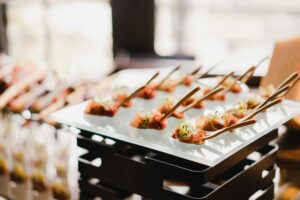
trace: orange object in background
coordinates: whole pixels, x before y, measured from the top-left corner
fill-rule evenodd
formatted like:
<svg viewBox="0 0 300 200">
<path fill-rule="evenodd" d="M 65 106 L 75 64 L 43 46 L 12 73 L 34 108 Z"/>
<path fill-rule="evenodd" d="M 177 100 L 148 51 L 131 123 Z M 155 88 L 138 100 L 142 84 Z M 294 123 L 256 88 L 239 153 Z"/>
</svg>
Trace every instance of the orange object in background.
<svg viewBox="0 0 300 200">
<path fill-rule="evenodd" d="M 285 40 L 280 41 L 276 43 L 273 53 L 269 69 L 267 74 L 262 80 L 260 86 L 265 87 L 272 83 L 276 86 L 293 72 L 300 72 L 300 36 L 298 37 L 292 38 Z M 289 92 L 286 96 L 288 99 L 292 99 L 300 102 L 300 80 Z M 300 116 L 297 116 L 288 123 L 289 127 L 300 130 Z"/>
</svg>

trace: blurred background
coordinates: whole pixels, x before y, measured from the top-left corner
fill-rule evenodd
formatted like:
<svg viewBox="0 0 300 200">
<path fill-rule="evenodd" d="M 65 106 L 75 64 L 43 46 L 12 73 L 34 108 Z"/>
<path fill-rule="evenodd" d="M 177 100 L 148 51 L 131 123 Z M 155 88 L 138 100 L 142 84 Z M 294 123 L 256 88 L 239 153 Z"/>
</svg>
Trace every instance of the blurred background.
<svg viewBox="0 0 300 200">
<path fill-rule="evenodd" d="M 180 64 L 192 67 L 198 64 L 202 64 L 206 67 L 224 59 L 225 63 L 221 67 L 214 69 L 213 74 L 223 74 L 234 69 L 239 74 L 266 56 L 272 55 L 276 41 L 297 36 L 300 32 L 300 0 L 256 0 L 248 1 L 226 0 L 219 1 L 215 0 L 0 0 L 0 52 L 8 54 L 12 61 L 21 65 L 33 64 L 39 67 L 45 67 L 54 72 L 58 79 L 67 82 L 93 81 L 98 83 L 105 76 L 116 71 L 129 68 L 164 67 Z M 76 157 L 70 157 L 69 154 L 75 146 L 74 137 L 59 139 L 57 135 L 57 130 L 52 126 L 43 124 L 38 126 L 33 125 L 25 128 L 17 128 L 18 136 L 13 135 L 13 142 L 16 137 L 23 138 L 22 134 L 32 131 L 36 140 L 46 146 L 51 145 L 50 149 L 45 150 L 55 165 L 50 171 L 50 177 L 55 177 L 60 180 L 66 178 L 67 171 L 60 178 L 57 163 L 61 164 L 61 160 L 71 162 L 70 188 L 78 193 L 77 183 L 72 173 L 77 175 Z M 282 136 L 279 142 L 283 148 L 287 147 L 288 151 L 281 151 L 280 157 L 291 161 L 293 167 L 288 163 L 279 173 L 277 169 L 276 183 L 280 183 L 283 188 L 276 187 L 277 193 L 283 194 L 277 199 L 300 199 L 300 186 L 299 157 L 300 153 L 299 136 L 299 130 L 287 135 Z M 262 77 L 268 72 L 269 60 L 256 70 L 255 76 Z M 21 126 L 15 116 L 0 116 L 1 120 L 12 121 Z M 51 148 L 55 145 L 61 146 L 56 152 L 51 152 Z M 48 132 L 40 140 L 39 132 Z M 55 160 L 60 154 L 67 155 L 62 159 Z M 0 145 L 7 146 L 6 141 L 1 140 Z M 64 129 L 60 132 L 72 132 Z M 72 198 L 77 199 L 77 193 Z M 297 150 L 290 151 L 290 147 Z M 44 144 L 49 139 L 49 144 Z"/>
<path fill-rule="evenodd" d="M 132 51 L 134 44 L 143 41 L 137 51 L 145 55 L 154 54 L 164 57 L 194 59 L 203 63 L 211 63 L 221 59 L 227 59 L 225 66 L 232 67 L 243 65 L 252 64 L 265 55 L 270 55 L 276 40 L 293 36 L 300 32 L 299 20 L 300 16 L 300 2 L 296 0 L 279 1 L 281 0 L 245 1 L 225 0 L 221 1 L 211 0 L 146 0 L 142 2 L 135 0 L 116 1 L 100 0 L 9 0 L 2 2 L 6 15 L 6 28 L 9 54 L 14 60 L 39 63 L 50 67 L 58 71 L 63 76 L 71 73 L 75 76 L 79 73 L 90 79 L 96 79 L 117 67 L 120 61 L 126 65 L 126 56 L 136 57 Z M 127 44 L 121 43 L 126 39 L 134 36 L 136 41 L 132 40 Z M 258 74 L 266 73 L 266 68 L 258 69 Z M 115 50 L 115 54 L 113 48 L 113 36 L 115 36 Z M 136 20 L 135 15 L 140 15 L 142 20 Z M 122 25 L 129 25 L 127 30 L 122 29 Z M 115 62 L 114 55 L 122 57 Z M 113 35 L 113 24 L 117 33 Z M 128 29 L 136 33 L 128 33 Z M 124 16 L 123 21 L 118 19 Z M 139 66 L 146 65 L 138 63 Z"/>
</svg>

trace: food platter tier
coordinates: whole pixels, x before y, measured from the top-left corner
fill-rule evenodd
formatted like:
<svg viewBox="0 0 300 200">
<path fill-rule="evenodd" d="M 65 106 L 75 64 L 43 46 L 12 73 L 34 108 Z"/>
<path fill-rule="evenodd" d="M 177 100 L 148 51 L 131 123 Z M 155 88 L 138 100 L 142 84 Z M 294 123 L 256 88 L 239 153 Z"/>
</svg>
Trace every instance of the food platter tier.
<svg viewBox="0 0 300 200">
<path fill-rule="evenodd" d="M 134 103 L 135 106 L 129 109 L 121 108 L 115 117 L 108 117 L 88 115 L 84 114 L 84 110 L 87 102 L 83 103 L 63 109 L 53 114 L 53 120 L 65 124 L 87 131 L 119 141 L 138 146 L 147 149 L 194 162 L 208 166 L 216 166 L 230 157 L 238 153 L 246 147 L 277 129 L 283 124 L 300 113 L 300 104 L 289 100 L 285 100 L 280 104 L 269 109 L 268 111 L 257 116 L 257 122 L 253 125 L 238 129 L 233 132 L 227 132 L 207 141 L 203 145 L 186 144 L 173 139 L 171 135 L 177 125 L 181 120 L 173 118 L 169 118 L 167 128 L 163 130 L 137 129 L 129 125 L 130 121 L 135 117 L 135 113 L 141 109 L 145 109 L 154 108 L 155 101 L 147 102 L 144 100 L 136 99 Z M 221 112 L 240 100 L 251 96 L 252 94 L 239 95 L 229 94 L 228 100 L 222 103 L 216 102 L 207 102 L 205 108 L 200 110 L 192 110 L 187 114 L 186 119 L 193 121 L 199 116 L 205 114 L 218 110 Z"/>
<path fill-rule="evenodd" d="M 259 190 L 263 191 L 260 195 L 271 197 L 262 199 L 273 199 L 273 189 L 267 189 L 272 185 L 272 181 L 275 175 L 274 161 L 277 147 L 273 145 L 266 145 L 253 152 L 233 166 L 227 169 L 225 163 L 223 166 L 226 170 L 215 171 L 217 168 L 205 166 L 185 160 L 175 159 L 169 156 L 153 153 L 128 144 L 121 144 L 117 141 L 113 145 L 106 137 L 100 138 L 89 132 L 83 131 L 78 135 L 78 146 L 88 151 L 79 157 L 78 169 L 81 175 L 79 183 L 82 198 L 88 196 L 92 199 L 99 197 L 105 199 L 125 199 L 125 197 L 133 193 L 141 195 L 143 197 L 153 199 L 179 199 L 183 200 L 198 199 L 208 200 L 213 199 L 224 199 L 224 197 L 231 196 L 238 186 L 240 192 L 235 195 L 239 199 L 247 199 Z M 262 198 L 250 198 L 253 199 L 260 199 Z"/>
</svg>

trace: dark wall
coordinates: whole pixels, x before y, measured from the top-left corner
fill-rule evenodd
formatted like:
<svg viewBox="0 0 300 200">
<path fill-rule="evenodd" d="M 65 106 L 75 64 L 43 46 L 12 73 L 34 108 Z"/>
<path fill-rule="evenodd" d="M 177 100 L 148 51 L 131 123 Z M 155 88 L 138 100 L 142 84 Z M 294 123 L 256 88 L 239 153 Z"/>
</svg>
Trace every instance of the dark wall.
<svg viewBox="0 0 300 200">
<path fill-rule="evenodd" d="M 0 52 L 4 52 L 7 53 L 8 49 L 8 45 L 6 29 L 7 25 L 6 10 L 6 5 L 4 3 L 0 3 Z"/>
<path fill-rule="evenodd" d="M 130 53 L 154 53 L 154 0 L 111 0 L 112 11 L 113 29 L 113 46 L 114 56 L 119 50 L 124 50 Z"/>
</svg>

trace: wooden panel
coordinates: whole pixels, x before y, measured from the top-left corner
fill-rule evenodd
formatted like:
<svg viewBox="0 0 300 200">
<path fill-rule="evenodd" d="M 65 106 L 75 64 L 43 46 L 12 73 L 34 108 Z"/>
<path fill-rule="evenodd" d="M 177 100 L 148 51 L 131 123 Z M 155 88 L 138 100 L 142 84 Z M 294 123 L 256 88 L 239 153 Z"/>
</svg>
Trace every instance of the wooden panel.
<svg viewBox="0 0 300 200">
<path fill-rule="evenodd" d="M 272 57 L 269 69 L 267 75 L 263 78 L 261 82 L 261 86 L 265 86 L 269 84 L 273 84 L 276 86 L 293 72 L 298 71 L 300 74 L 300 37 L 291 38 L 286 40 L 278 41 L 275 46 Z M 300 101 L 300 82 L 298 82 L 291 91 L 287 94 L 287 98 L 295 100 Z M 289 122 L 289 126 L 292 126 L 293 128 L 300 129 L 300 115 Z"/>
</svg>

